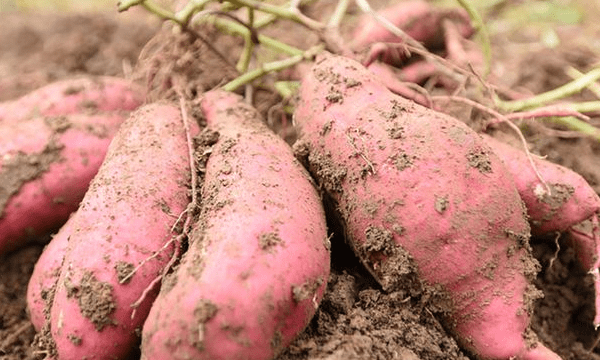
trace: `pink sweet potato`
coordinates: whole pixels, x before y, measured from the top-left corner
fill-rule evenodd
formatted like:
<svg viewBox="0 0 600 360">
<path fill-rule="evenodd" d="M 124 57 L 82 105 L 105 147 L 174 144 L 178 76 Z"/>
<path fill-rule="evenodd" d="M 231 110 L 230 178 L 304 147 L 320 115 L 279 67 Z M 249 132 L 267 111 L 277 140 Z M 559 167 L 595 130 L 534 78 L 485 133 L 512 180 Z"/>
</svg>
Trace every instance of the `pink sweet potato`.
<svg viewBox="0 0 600 360">
<path fill-rule="evenodd" d="M 53 230 L 66 221 L 70 213 L 76 210 L 92 178 L 97 172 L 112 137 L 129 112 L 143 102 L 143 92 L 139 87 L 127 80 L 111 77 L 96 77 L 67 80 L 51 84 L 13 101 L 0 103 L 0 213 L 0 255 L 16 248 L 29 240 Z"/>
<path fill-rule="evenodd" d="M 444 47 L 444 37 L 442 21 L 448 19 L 456 23 L 461 34 L 465 37 L 470 37 L 474 31 L 467 13 L 462 9 L 443 9 L 437 8 L 422 0 L 414 0 L 410 1 L 402 1 L 390 7 L 377 12 L 402 30 L 408 35 L 430 49 L 439 49 Z M 369 14 L 364 14 L 359 20 L 354 31 L 351 46 L 355 51 L 360 51 L 375 43 L 401 43 L 401 39 L 391 33 Z"/>
<path fill-rule="evenodd" d="M 54 230 L 67 220 L 70 213 L 76 210 L 87 189 L 89 183 L 98 170 L 110 142 L 126 115 L 118 112 L 93 115 L 72 114 L 68 116 L 27 118 L 17 122 L 0 122 L 0 255 L 21 246 L 27 241 Z"/>
<path fill-rule="evenodd" d="M 104 161 L 73 218 L 67 248 L 57 283 L 50 315 L 50 330 L 58 358 L 62 360 L 77 359 L 107 359 L 124 358 L 132 351 L 139 340 L 139 332 L 157 292 L 151 285 L 173 256 L 174 244 L 169 242 L 175 234 L 172 228 L 188 204 L 188 187 L 190 174 L 188 150 L 185 131 L 178 108 L 168 103 L 157 103 L 141 107 L 125 121 L 111 143 Z M 138 299 L 144 299 L 136 308 L 132 307 Z M 143 296 L 146 289 L 152 290 Z"/>
<path fill-rule="evenodd" d="M 132 111 L 144 101 L 143 90 L 130 81 L 116 77 L 100 76 L 98 77 L 86 77 L 59 81 L 42 87 L 16 100 L 0 103 L 0 122 L 12 122 L 33 117 L 59 116 L 75 114 L 121 111 Z"/>
<path fill-rule="evenodd" d="M 303 80 L 295 118 L 300 136 L 298 147 L 306 147 L 308 154 L 306 160 L 313 175 L 333 200 L 337 213 L 345 227 L 347 239 L 365 265 L 387 291 L 400 289 L 416 275 L 421 286 L 436 289 L 446 305 L 440 316 L 463 347 L 482 359 L 560 359 L 557 355 L 538 342 L 529 325 L 533 301 L 539 293 L 531 284 L 539 265 L 532 256 L 528 242 L 530 230 L 523 205 L 512 179 L 500 160 L 475 132 L 454 118 L 422 107 L 390 92 L 365 67 L 350 59 L 325 54 Z"/>
<path fill-rule="evenodd" d="M 46 312 L 49 311 L 52 303 L 54 289 L 61 270 L 63 259 L 68 246 L 68 241 L 72 226 L 72 217 L 61 227 L 58 233 L 53 236 L 51 241 L 47 245 L 36 263 L 28 284 L 27 295 L 27 306 L 31 321 L 34 327 L 37 332 L 41 331 L 46 319 Z"/>
<path fill-rule="evenodd" d="M 512 175 L 520 195 L 526 206 L 533 232 L 539 234 L 554 232 L 568 232 L 570 241 L 579 261 L 583 268 L 594 276 L 596 313 L 594 320 L 594 326 L 600 325 L 600 278 L 599 274 L 600 260 L 600 245 L 597 230 L 587 234 L 572 228 L 586 220 L 592 220 L 597 223 L 597 218 L 600 213 L 600 198 L 582 176 L 567 168 L 549 161 L 534 157 L 533 161 L 541 177 L 546 182 L 545 186 L 536 174 L 525 152 L 500 141 L 490 136 L 484 135 L 485 141 L 489 144 L 504 163 Z M 549 194 L 546 185 L 551 189 Z"/>
<path fill-rule="evenodd" d="M 220 134 L 207 163 L 202 195 L 202 209 L 190 239 L 190 246 L 178 269 L 163 287 L 144 325 L 142 339 L 142 360 L 187 359 L 235 360 L 240 359 L 270 359 L 285 347 L 307 325 L 323 295 L 329 272 L 329 253 L 324 212 L 318 195 L 307 173 L 293 156 L 291 148 L 265 126 L 256 111 L 236 95 L 216 90 L 205 94 L 201 104 L 208 126 Z"/>
<path fill-rule="evenodd" d="M 567 168 L 539 158 L 534 158 L 533 160 L 541 176 L 550 188 L 550 194 L 535 173 L 524 151 L 518 149 L 489 136 L 484 135 L 485 140 L 502 160 L 513 177 L 520 195 L 526 206 L 532 227 L 532 231 L 536 234 L 541 234 L 556 231 L 562 232 L 588 218 L 600 211 L 600 198 L 582 176 Z"/>
</svg>

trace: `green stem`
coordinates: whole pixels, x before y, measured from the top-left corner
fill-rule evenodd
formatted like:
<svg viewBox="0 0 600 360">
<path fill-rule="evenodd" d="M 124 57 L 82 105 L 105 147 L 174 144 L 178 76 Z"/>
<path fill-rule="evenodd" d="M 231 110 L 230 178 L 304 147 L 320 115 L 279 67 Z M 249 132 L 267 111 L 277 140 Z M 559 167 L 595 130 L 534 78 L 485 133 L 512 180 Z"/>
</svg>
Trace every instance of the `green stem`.
<svg viewBox="0 0 600 360">
<path fill-rule="evenodd" d="M 581 113 L 585 113 L 598 112 L 600 111 L 600 101 L 585 101 L 587 102 L 583 102 L 568 104 L 565 106 L 567 107 Z"/>
<path fill-rule="evenodd" d="M 280 18 L 287 19 L 299 23 L 312 30 L 318 31 L 324 28 L 323 24 L 304 15 L 296 9 L 283 8 L 283 7 L 270 4 L 254 0 L 227 0 L 231 3 L 241 6 L 245 6 L 256 10 L 275 15 Z"/>
<path fill-rule="evenodd" d="M 564 126 L 570 129 L 581 133 L 600 141 L 600 129 L 599 129 L 588 123 L 578 119 L 574 117 L 554 117 L 549 119 L 552 122 Z"/>
<path fill-rule="evenodd" d="M 172 12 L 168 10 L 164 9 L 157 4 L 149 0 L 142 0 L 141 5 L 149 11 L 155 14 L 164 19 L 172 20 L 173 21 L 181 25 L 178 20 Z"/>
<path fill-rule="evenodd" d="M 244 48 L 236 66 L 239 73 L 245 73 L 248 69 L 254 47 L 254 44 L 252 40 L 252 36 L 250 30 L 244 36 Z M 252 29 L 254 22 L 254 9 L 248 7 L 248 24 Z"/>
<path fill-rule="evenodd" d="M 188 24 L 192 16 L 199 11 L 203 9 L 206 4 L 215 0 L 192 0 L 187 2 L 184 8 L 179 11 L 175 14 L 175 18 L 178 19 L 178 23 L 183 26 L 182 24 Z"/>
<path fill-rule="evenodd" d="M 117 9 L 120 13 L 121 12 L 125 11 L 134 6 L 141 4 L 144 0 L 122 0 L 117 3 Z"/>
<path fill-rule="evenodd" d="M 294 56 L 303 54 L 303 51 L 299 49 L 264 35 L 260 34 L 258 36 L 259 43 L 274 50 Z M 212 19 L 206 21 L 213 21 L 214 25 L 220 29 L 236 35 L 245 36 L 250 34 L 250 30 L 240 24 L 230 20 L 222 18 L 216 17 L 211 17 Z"/>
<path fill-rule="evenodd" d="M 469 16 L 474 23 L 475 27 L 479 32 L 481 36 L 482 44 L 482 50 L 484 55 L 485 63 L 484 73 L 484 77 L 490 74 L 492 55 L 491 48 L 491 44 L 490 40 L 489 33 L 481 16 L 475 7 L 467 0 L 457 0 L 460 5 L 466 10 Z"/>
<path fill-rule="evenodd" d="M 222 89 L 226 91 L 234 91 L 241 86 L 245 85 L 258 78 L 272 72 L 279 71 L 297 64 L 302 61 L 314 57 L 319 52 L 323 50 L 323 46 L 316 46 L 299 55 L 294 56 L 286 59 L 263 64 L 258 68 L 242 75 L 231 81 L 223 86 Z"/>
<path fill-rule="evenodd" d="M 522 100 L 506 101 L 497 100 L 499 108 L 507 112 L 512 112 L 543 105 L 579 92 L 591 84 L 600 79 L 600 68 L 597 68 L 590 71 L 584 75 L 562 86 L 544 93 Z"/>
<path fill-rule="evenodd" d="M 340 25 L 347 10 L 349 2 L 349 0 L 339 0 L 335 10 L 334 11 L 334 12 L 330 18 L 327 25 L 328 28 L 338 28 Z"/>
<path fill-rule="evenodd" d="M 566 69 L 565 73 L 573 79 L 577 79 L 584 75 L 584 74 L 575 68 L 571 66 L 570 66 Z M 586 88 L 592 92 L 593 92 L 596 97 L 600 98 L 600 84 L 593 82 Z"/>
</svg>

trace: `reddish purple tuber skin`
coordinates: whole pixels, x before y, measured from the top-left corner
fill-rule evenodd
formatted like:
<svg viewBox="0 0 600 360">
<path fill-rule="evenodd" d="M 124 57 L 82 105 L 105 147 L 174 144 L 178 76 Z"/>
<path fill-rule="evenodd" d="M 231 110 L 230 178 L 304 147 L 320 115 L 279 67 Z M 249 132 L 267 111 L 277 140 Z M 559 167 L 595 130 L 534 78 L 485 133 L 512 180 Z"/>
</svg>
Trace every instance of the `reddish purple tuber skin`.
<svg viewBox="0 0 600 360">
<path fill-rule="evenodd" d="M 24 245 L 28 241 L 54 230 L 66 221 L 71 213 L 76 210 L 87 189 L 89 183 L 97 172 L 113 136 L 127 115 L 118 112 L 95 115 L 87 115 L 75 114 L 65 117 L 45 118 L 41 117 L 25 119 L 15 122 L 0 123 L 0 182 L 3 186 L 0 196 L 0 255 Z"/>
<path fill-rule="evenodd" d="M 72 218 L 70 218 L 53 237 L 49 244 L 47 245 L 37 261 L 29 281 L 26 298 L 28 311 L 30 315 L 30 319 L 36 331 L 39 332 L 42 328 L 46 319 L 44 312 L 45 307 L 51 304 L 50 291 L 56 284 L 61 269 L 64 256 L 68 246 L 68 240 L 72 230 Z"/>
<path fill-rule="evenodd" d="M 518 149 L 489 136 L 484 135 L 486 141 L 501 159 L 513 177 L 520 195 L 526 205 L 533 232 L 539 234 L 557 231 L 562 232 L 575 225 L 589 218 L 600 211 L 600 198 L 582 176 L 563 166 L 536 157 L 533 160 L 542 178 L 551 188 L 551 194 L 547 193 L 545 186 L 534 172 L 525 152 Z"/>
<path fill-rule="evenodd" d="M 421 105 L 428 107 L 432 107 L 433 105 L 424 94 L 407 85 L 406 82 L 413 82 L 414 79 L 404 80 L 401 75 L 405 73 L 405 69 L 403 69 L 399 78 L 389 65 L 381 62 L 374 62 L 368 66 L 369 71 L 378 77 L 379 81 L 386 86 L 389 90 L 398 95 L 416 102 Z M 410 76 L 414 74 L 409 74 Z"/>
<path fill-rule="evenodd" d="M 385 289 L 393 290 L 406 270 L 407 258 L 425 284 L 440 286 L 449 301 L 445 322 L 462 346 L 483 359 L 560 359 L 557 355 L 538 342 L 527 344 L 524 338 L 528 330 L 531 301 L 536 295 L 529 284 L 538 269 L 528 247 L 529 229 L 524 208 L 511 177 L 501 162 L 479 136 L 464 124 L 446 115 L 427 109 L 393 94 L 360 64 L 350 59 L 324 55 L 303 80 L 294 119 L 299 128 L 300 144 L 306 145 L 311 172 L 335 203 L 350 242 L 359 256 Z"/>
<path fill-rule="evenodd" d="M 466 38 L 470 37 L 474 32 L 468 14 L 462 9 L 443 10 L 435 7 L 425 1 L 419 0 L 403 1 L 397 4 L 379 11 L 378 13 L 402 30 L 408 35 L 429 49 L 442 48 L 444 44 L 444 39 L 442 23 L 442 19 L 449 19 L 455 22 L 461 35 Z M 399 43 L 403 41 L 387 30 L 369 14 L 364 14 L 358 22 L 352 38 L 351 47 L 357 51 L 363 50 L 375 43 Z"/>
<path fill-rule="evenodd" d="M 50 314 L 50 329 L 59 359 L 65 360 L 126 358 L 139 341 L 139 332 L 157 292 L 155 288 L 149 292 L 137 308 L 131 307 L 159 276 L 173 255 L 175 244 L 169 242 L 175 235 L 172 228 L 189 203 L 188 197 L 190 172 L 187 140 L 179 109 L 168 103 L 155 103 L 138 108 L 122 125 L 112 141 L 104 161 L 77 211 L 72 218 L 73 223 Z M 192 126 L 192 136 L 198 127 Z"/>
<path fill-rule="evenodd" d="M 266 127 L 256 111 L 235 94 L 215 90 L 204 94 L 201 105 L 209 128 L 219 132 L 219 141 L 213 146 L 206 168 L 200 217 L 190 237 L 190 246 L 173 277 L 164 284 L 143 328 L 142 343 L 142 360 L 182 359 L 245 360 L 270 359 L 286 347 L 308 323 L 322 297 L 328 279 L 330 261 L 324 211 L 319 197 L 306 171 L 295 159 L 289 146 Z"/>
<path fill-rule="evenodd" d="M 141 88 L 127 80 L 116 77 L 100 76 L 64 80 L 49 84 L 34 91 L 18 99 L 0 103 L 0 124 L 4 122 L 12 122 L 33 117 L 60 116 L 72 114 L 76 114 L 135 110 L 144 100 L 144 93 Z"/>
<path fill-rule="evenodd" d="M 571 170 L 555 163 L 534 157 L 533 161 L 541 177 L 551 187 L 551 194 L 548 194 L 545 186 L 537 176 L 525 152 L 502 142 L 490 136 L 484 135 L 485 140 L 502 160 L 513 177 L 520 195 L 526 206 L 533 233 L 540 234 L 555 232 L 568 232 L 570 241 L 582 266 L 594 276 L 596 298 L 595 303 L 596 311 L 594 326 L 600 325 L 600 278 L 599 274 L 600 260 L 600 246 L 597 230 L 591 234 L 586 234 L 570 228 L 588 219 L 592 219 L 597 222 L 597 217 L 600 212 L 600 198 L 583 177 Z"/>
<path fill-rule="evenodd" d="M 129 80 L 112 77 L 87 77 L 56 82 L 36 90 L 16 100 L 0 103 L 0 182 L 3 186 L 0 196 L 0 254 L 13 250 L 27 242 L 56 229 L 67 220 L 69 214 L 76 210 L 91 180 L 100 166 L 112 137 L 129 112 L 139 106 L 144 100 L 143 91 Z"/>
</svg>

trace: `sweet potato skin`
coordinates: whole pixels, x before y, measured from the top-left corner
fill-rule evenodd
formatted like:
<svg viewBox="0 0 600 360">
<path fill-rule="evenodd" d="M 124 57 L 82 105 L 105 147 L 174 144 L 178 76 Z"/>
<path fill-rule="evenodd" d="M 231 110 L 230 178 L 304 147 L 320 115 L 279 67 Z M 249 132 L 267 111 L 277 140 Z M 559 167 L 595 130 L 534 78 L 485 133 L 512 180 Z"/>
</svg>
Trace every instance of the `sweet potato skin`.
<svg viewBox="0 0 600 360">
<path fill-rule="evenodd" d="M 33 117 L 62 116 L 72 114 L 95 113 L 118 111 L 131 111 L 138 107 L 144 100 L 144 92 L 140 87 L 128 80 L 120 78 L 107 76 L 98 76 L 96 77 L 84 77 L 59 81 L 50 84 L 40 88 L 18 99 L 0 103 L 0 124 L 4 122 L 13 122 Z"/>
<path fill-rule="evenodd" d="M 290 148 L 264 125 L 256 111 L 233 94 L 215 90 L 205 94 L 201 104 L 209 127 L 219 132 L 219 140 L 214 146 L 207 163 L 202 195 L 202 210 L 191 236 L 189 249 L 176 272 L 163 288 L 144 324 L 142 342 L 142 359 L 150 360 L 167 359 L 269 359 L 284 348 L 307 325 L 322 297 L 329 273 L 329 254 L 324 212 L 319 198 L 307 173 L 294 158 Z"/>
<path fill-rule="evenodd" d="M 68 245 L 68 240 L 72 230 L 72 218 L 70 218 L 52 238 L 52 239 L 44 249 L 37 261 L 29 281 L 26 295 L 27 307 L 30 319 L 37 333 L 40 332 L 46 321 L 46 312 L 50 310 L 54 294 L 55 286 L 59 276 L 63 261 Z"/>
<path fill-rule="evenodd" d="M 353 60 L 329 55 L 321 58 L 302 82 L 295 119 L 300 135 L 300 144 L 308 149 L 307 161 L 312 174 L 333 200 L 346 230 L 348 239 L 359 256 L 385 289 L 393 290 L 413 266 L 425 284 L 440 287 L 449 302 L 445 322 L 461 344 L 482 359 L 559 359 L 556 355 L 539 343 L 525 343 L 524 336 L 528 329 L 531 301 L 537 293 L 528 286 L 538 267 L 528 248 L 529 229 L 524 208 L 511 178 L 501 162 L 477 134 L 457 120 L 425 108 L 392 94 L 361 65 Z"/>
<path fill-rule="evenodd" d="M 13 250 L 30 240 L 58 228 L 78 206 L 86 191 L 89 183 L 97 172 L 112 138 L 127 115 L 117 112 L 94 115 L 76 114 L 58 117 L 41 117 L 31 118 L 12 123 L 0 123 L 0 182 L 3 186 L 0 190 L 0 255 Z"/>
<path fill-rule="evenodd" d="M 414 39 L 430 49 L 438 49 L 443 47 L 444 41 L 443 28 L 441 24 L 444 19 L 449 19 L 457 24 L 460 33 L 465 37 L 470 37 L 474 32 L 467 13 L 462 9 L 455 9 L 445 10 L 437 8 L 423 0 L 413 0 L 409 1 L 403 1 L 377 12 Z M 377 42 L 390 43 L 401 43 L 401 39 L 391 33 L 369 14 L 364 14 L 360 18 L 354 31 L 351 46 L 355 51 L 360 51 Z"/>
<path fill-rule="evenodd" d="M 546 189 L 535 173 L 524 151 L 502 142 L 490 136 L 484 135 L 486 141 L 502 160 L 513 177 L 520 195 L 526 205 L 533 231 L 536 235 L 556 231 L 562 232 L 575 225 L 589 218 L 594 214 L 600 211 L 600 198 L 589 185 L 582 176 L 567 168 L 540 158 L 534 158 L 533 160 L 541 176 L 551 188 L 551 194 L 548 194 Z"/>
<path fill-rule="evenodd" d="M 157 292 L 153 288 L 135 310 L 132 306 L 163 270 L 173 254 L 174 244 L 166 246 L 174 234 L 172 228 L 180 214 L 188 205 L 189 160 L 186 136 L 178 108 L 168 103 L 155 103 L 140 108 L 122 125 L 111 144 L 106 157 L 73 219 L 72 229 L 50 313 L 50 329 L 59 359 L 104 359 L 125 358 L 139 340 L 139 331 Z"/>
<path fill-rule="evenodd" d="M 593 275 L 595 291 L 595 302 L 596 314 L 593 321 L 594 326 L 600 325 L 600 279 L 598 275 L 600 266 L 600 241 L 597 230 L 585 233 L 573 228 L 587 219 L 597 223 L 597 218 L 600 214 L 600 198 L 582 176 L 567 168 L 543 159 L 533 156 L 532 159 L 540 176 L 547 184 L 543 184 L 536 174 L 525 152 L 488 135 L 483 135 L 485 140 L 493 149 L 505 164 L 508 170 L 512 175 L 520 195 L 526 205 L 533 234 L 542 234 L 556 232 L 567 233 L 567 238 L 581 265 L 585 270 Z M 548 193 L 546 185 L 550 187 L 550 193 Z"/>
</svg>

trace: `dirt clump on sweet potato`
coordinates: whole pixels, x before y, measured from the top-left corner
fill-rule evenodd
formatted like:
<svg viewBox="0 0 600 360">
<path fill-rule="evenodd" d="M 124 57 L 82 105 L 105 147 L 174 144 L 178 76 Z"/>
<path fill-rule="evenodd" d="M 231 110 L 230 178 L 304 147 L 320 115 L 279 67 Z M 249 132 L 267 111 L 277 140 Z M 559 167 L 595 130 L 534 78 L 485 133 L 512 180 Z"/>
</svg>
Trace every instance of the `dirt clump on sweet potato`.
<svg viewBox="0 0 600 360">
<path fill-rule="evenodd" d="M 112 290 L 112 286 L 108 283 L 102 282 L 97 279 L 91 271 L 84 271 L 81 280 L 79 284 L 72 284 L 68 276 L 65 280 L 65 286 L 67 289 L 67 297 L 73 297 L 77 298 L 81 314 L 88 319 L 94 324 L 97 331 L 102 331 L 104 327 L 110 325 L 114 326 L 118 324 L 111 318 L 111 314 L 115 311 L 116 307 L 113 297 Z"/>
<path fill-rule="evenodd" d="M 22 185 L 46 172 L 51 164 L 60 160 L 60 153 L 62 147 L 50 139 L 42 152 L 34 154 L 27 154 L 21 153 L 17 154 L 3 163 L 0 173 L 0 183 L 3 185 L 0 188 L 0 216 L 1 216 L 7 203 L 14 194 L 18 193 Z M 55 200 L 60 201 L 60 199 Z"/>
</svg>

